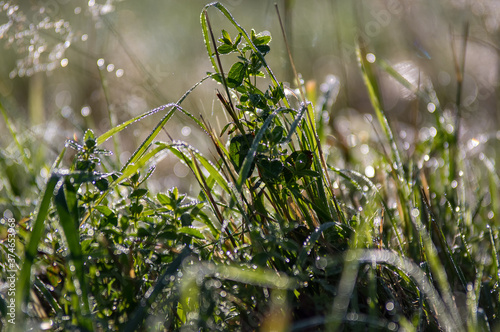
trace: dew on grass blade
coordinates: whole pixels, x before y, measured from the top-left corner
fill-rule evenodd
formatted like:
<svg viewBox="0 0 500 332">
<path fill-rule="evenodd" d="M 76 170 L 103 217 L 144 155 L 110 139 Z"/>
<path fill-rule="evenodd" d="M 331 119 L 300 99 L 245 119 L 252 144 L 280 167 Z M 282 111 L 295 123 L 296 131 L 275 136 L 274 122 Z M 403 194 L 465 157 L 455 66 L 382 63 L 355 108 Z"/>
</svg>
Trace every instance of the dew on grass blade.
<svg viewBox="0 0 500 332">
<path fill-rule="evenodd" d="M 394 310 L 395 306 L 394 307 L 394 302 L 390 301 L 386 303 L 385 307 L 387 311 L 391 311 Z"/>
<path fill-rule="evenodd" d="M 366 54 L 366 60 L 370 63 L 374 63 L 376 61 L 376 57 L 373 53 L 370 53 Z"/>
<path fill-rule="evenodd" d="M 365 175 L 369 178 L 373 178 L 375 175 L 375 170 L 373 166 L 369 165 L 365 168 Z"/>
<path fill-rule="evenodd" d="M 369 146 L 366 144 L 362 144 L 361 146 L 360 144 L 360 149 L 361 153 L 365 155 L 369 153 L 370 151 Z"/>
<path fill-rule="evenodd" d="M 40 329 L 43 330 L 43 331 L 52 329 L 53 325 L 53 321 L 51 320 L 43 322 L 40 325 Z"/>
<path fill-rule="evenodd" d="M 427 109 L 429 113 L 434 113 L 436 109 L 436 105 L 433 103 L 428 103 L 427 105 Z"/>
</svg>

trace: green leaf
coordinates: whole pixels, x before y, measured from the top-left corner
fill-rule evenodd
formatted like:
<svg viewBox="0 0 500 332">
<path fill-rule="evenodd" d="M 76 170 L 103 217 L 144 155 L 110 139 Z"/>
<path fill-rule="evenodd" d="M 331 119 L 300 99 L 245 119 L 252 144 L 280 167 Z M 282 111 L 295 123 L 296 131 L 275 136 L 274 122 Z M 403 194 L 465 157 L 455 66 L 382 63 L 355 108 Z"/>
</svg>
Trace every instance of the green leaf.
<svg viewBox="0 0 500 332">
<path fill-rule="evenodd" d="M 139 188 L 137 189 L 136 189 L 131 193 L 129 197 L 132 198 L 139 198 L 147 194 L 148 190 L 149 189 Z"/>
<path fill-rule="evenodd" d="M 258 36 L 253 39 L 254 44 L 258 47 L 258 46 L 263 45 L 267 45 L 271 40 L 271 36 L 267 35 L 261 35 L 263 36 Z"/>
<path fill-rule="evenodd" d="M 221 74 L 217 73 L 211 73 L 207 72 L 207 75 L 210 75 L 211 78 L 217 82 L 222 84 L 222 79 Z"/>
<path fill-rule="evenodd" d="M 91 129 L 87 129 L 85 132 L 84 137 L 84 141 L 96 139 L 95 138 L 94 132 Z"/>
<path fill-rule="evenodd" d="M 244 135 L 238 135 L 232 138 L 230 142 L 229 150 L 229 154 L 232 162 L 235 167 L 236 171 L 239 172 L 243 164 L 243 162 L 248 152 L 253 141 L 253 134 L 246 134 Z M 249 173 L 250 174 L 254 167 L 251 167 Z"/>
<path fill-rule="evenodd" d="M 300 171 L 303 170 L 310 169 L 311 165 L 312 167 L 313 156 L 312 152 L 307 150 L 305 151 L 301 151 L 298 155 L 295 161 L 295 168 Z"/>
<path fill-rule="evenodd" d="M 96 141 L 94 133 L 91 129 L 87 129 L 84 135 L 84 141 L 87 148 L 91 149 L 95 147 L 96 145 Z"/>
<path fill-rule="evenodd" d="M 240 32 L 235 39 L 234 43 L 233 44 L 235 47 L 238 46 L 242 38 L 242 34 Z"/>
<path fill-rule="evenodd" d="M 179 229 L 178 228 L 177 232 L 180 233 L 194 237 L 198 238 L 199 239 L 203 239 L 205 238 L 201 232 L 197 229 L 192 227 L 183 227 Z"/>
<path fill-rule="evenodd" d="M 236 62 L 231 68 L 228 74 L 228 77 L 227 81 L 228 87 L 233 88 L 235 88 L 241 85 L 245 76 L 247 65 L 241 62 Z"/>
<path fill-rule="evenodd" d="M 231 39 L 229 33 L 225 30 L 223 28 L 222 33 L 222 37 L 221 39 L 225 44 L 233 46 L 232 45 Z"/>
<path fill-rule="evenodd" d="M 93 183 L 96 187 L 98 189 L 102 192 L 103 191 L 105 191 L 109 189 L 109 181 L 107 179 L 103 178 L 98 180 L 93 182 Z"/>
<path fill-rule="evenodd" d="M 152 235 L 150 230 L 148 228 L 142 227 L 138 227 L 137 232 L 137 237 L 144 238 L 146 238 Z"/>
<path fill-rule="evenodd" d="M 188 213 L 183 213 L 180 218 L 182 226 L 188 227 L 191 226 L 193 220 L 190 214 Z"/>
<path fill-rule="evenodd" d="M 236 49 L 231 45 L 223 44 L 218 47 L 217 50 L 219 53 L 220 54 L 227 54 L 232 52 L 232 51 Z"/>
<path fill-rule="evenodd" d="M 131 124 L 151 115 L 163 110 L 169 107 L 173 107 L 178 106 L 173 103 L 161 106 L 154 109 L 146 112 L 123 123 L 111 129 L 97 138 L 97 146 L 103 143 L 111 137 L 117 133 L 121 131 Z M 165 117 L 165 121 L 161 121 L 166 123 L 173 113 L 175 109 L 175 108 L 169 111 Z"/>
<path fill-rule="evenodd" d="M 77 151 L 81 151 L 83 150 L 83 146 L 72 140 L 68 139 L 65 144 L 67 146 L 68 146 L 73 149 Z"/>
<path fill-rule="evenodd" d="M 104 205 L 99 205 L 95 207 L 96 210 L 100 212 L 106 217 L 108 217 L 114 214 L 115 214 L 110 208 Z"/>
<path fill-rule="evenodd" d="M 159 233 L 158 232 L 157 238 L 161 239 L 170 240 L 177 240 L 177 233 L 174 231 L 163 231 Z"/>
<path fill-rule="evenodd" d="M 284 128 L 280 126 L 276 126 L 273 130 L 271 134 L 271 142 L 274 144 L 278 144 L 282 141 L 285 134 L 285 130 Z"/>
<path fill-rule="evenodd" d="M 299 177 L 306 176 L 315 177 L 319 177 L 320 175 L 320 173 L 315 171 L 309 170 L 305 169 L 307 170 L 300 170 L 295 172 L 295 175 Z"/>
<path fill-rule="evenodd" d="M 143 211 L 144 207 L 143 205 L 134 203 L 130 205 L 130 210 L 133 214 L 138 215 Z"/>
<path fill-rule="evenodd" d="M 160 204 L 161 204 L 168 207 L 172 207 L 171 202 L 171 201 L 170 197 L 163 193 L 158 193 L 156 197 Z"/>
<path fill-rule="evenodd" d="M 257 164 L 261 176 L 264 181 L 269 181 L 274 182 L 280 179 L 279 178 L 279 177 L 282 172 L 284 167 L 282 162 L 279 160 L 273 160 L 269 161 L 268 159 L 261 159 Z"/>
<path fill-rule="evenodd" d="M 270 47 L 267 45 L 257 45 L 256 47 L 259 51 L 261 53 L 264 55 L 265 55 L 270 52 Z"/>
</svg>

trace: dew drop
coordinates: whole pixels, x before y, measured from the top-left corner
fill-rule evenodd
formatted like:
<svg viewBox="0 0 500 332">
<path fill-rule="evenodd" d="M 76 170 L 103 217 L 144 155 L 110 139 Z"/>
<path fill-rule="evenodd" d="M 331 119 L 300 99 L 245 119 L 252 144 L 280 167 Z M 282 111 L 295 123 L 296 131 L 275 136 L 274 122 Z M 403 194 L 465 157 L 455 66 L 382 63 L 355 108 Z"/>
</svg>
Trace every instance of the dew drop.
<svg viewBox="0 0 500 332">
<path fill-rule="evenodd" d="M 182 135 L 187 137 L 188 136 L 191 134 L 191 127 L 187 126 L 184 126 L 181 131 L 181 133 Z"/>
<path fill-rule="evenodd" d="M 391 301 L 390 301 L 386 303 L 386 307 L 385 305 L 387 311 L 390 311 L 394 310 L 394 306 L 395 307 L 393 302 Z"/>
<path fill-rule="evenodd" d="M 376 56 L 372 53 L 368 53 L 366 56 L 366 60 L 370 63 L 374 63 L 376 60 Z"/>
<path fill-rule="evenodd" d="M 88 106 L 84 106 L 83 108 L 82 106 L 81 113 L 83 117 L 85 117 L 89 116 L 91 112 L 91 108 Z"/>
<path fill-rule="evenodd" d="M 373 166 L 370 165 L 365 168 L 365 175 L 369 178 L 373 178 L 375 175 L 375 170 Z"/>
<path fill-rule="evenodd" d="M 366 144 L 362 144 L 360 147 L 360 149 L 361 153 L 365 155 L 369 153 L 369 149 L 370 150 L 368 145 Z"/>
<path fill-rule="evenodd" d="M 429 103 L 428 102 L 427 107 L 428 112 L 433 113 L 434 113 L 436 109 L 436 105 L 433 103 Z"/>
</svg>

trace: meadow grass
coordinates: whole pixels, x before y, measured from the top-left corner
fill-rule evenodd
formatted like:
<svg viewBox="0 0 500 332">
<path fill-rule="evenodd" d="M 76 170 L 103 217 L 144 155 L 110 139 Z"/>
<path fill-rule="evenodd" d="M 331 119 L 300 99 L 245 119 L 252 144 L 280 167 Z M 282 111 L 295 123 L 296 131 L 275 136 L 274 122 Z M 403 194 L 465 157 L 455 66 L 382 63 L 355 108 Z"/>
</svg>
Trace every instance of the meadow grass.
<svg viewBox="0 0 500 332">
<path fill-rule="evenodd" d="M 243 29 L 220 2 L 205 6 L 200 19 L 207 52 L 213 70 L 175 103 L 160 106 L 96 136 L 91 129 L 86 131 L 82 142 L 69 141 L 50 170 L 49 178 L 43 186 L 36 178 L 40 168 L 24 154 L 30 146 L 20 138 L 1 103 L 0 107 L 14 144 L 0 159 L 5 166 L 13 162 L 31 179 L 24 192 L 33 191 L 35 205 L 21 206 L 15 188 L 1 192 L 11 208 L 26 217 L 19 225 L 15 260 L 20 269 L 16 291 L 16 326 L 7 325 L 7 298 L 0 297 L 3 324 L 15 330 L 36 329 L 95 331 L 215 330 L 310 331 L 322 330 L 491 331 L 498 327 L 499 290 L 498 226 L 493 222 L 500 213 L 497 191 L 500 183 L 493 158 L 487 155 L 469 156 L 457 129 L 446 129 L 460 123 L 457 117 L 446 117 L 434 90 L 411 84 L 385 61 L 374 56 L 361 38 L 356 46 L 359 65 L 375 115 L 374 128 L 380 139 L 369 142 L 373 174 L 363 174 L 363 162 L 352 159 L 346 164 L 339 147 L 326 139 L 323 118 L 316 113 L 327 110 L 329 89 L 316 99 L 296 74 L 297 89 L 292 89 L 280 82 L 266 62 L 272 36 Z M 422 110 L 433 104 L 435 134 L 413 140 L 411 152 L 403 148 L 385 111 L 379 82 L 381 73 L 389 75 L 417 96 Z M 168 151 L 188 166 L 201 190 L 183 195 L 176 187 L 154 195 L 147 186 L 158 159 Z M 216 95 L 230 120 L 218 133 L 206 119 L 196 117 L 181 106 L 192 90 L 209 78 L 221 83 Z M 136 122 L 155 113 L 165 114 L 127 161 L 119 166 L 102 144 Z M 173 139 L 167 143 L 155 139 L 175 113 L 183 114 L 198 126 L 212 145 L 213 156 L 207 157 L 186 142 Z M 216 34 L 209 21 L 216 8 L 235 29 Z M 6 189 L 14 180 L 10 167 L 3 167 L 2 180 Z M 5 268 L 11 251 L 4 241 L 0 247 L 0 254 Z M 72 163 L 64 166 L 63 159 L 72 150 Z M 221 57 L 234 64 L 223 68 Z M 460 110 L 460 94 L 458 90 L 456 108 Z M 457 66 L 457 78 L 464 68 Z"/>
</svg>

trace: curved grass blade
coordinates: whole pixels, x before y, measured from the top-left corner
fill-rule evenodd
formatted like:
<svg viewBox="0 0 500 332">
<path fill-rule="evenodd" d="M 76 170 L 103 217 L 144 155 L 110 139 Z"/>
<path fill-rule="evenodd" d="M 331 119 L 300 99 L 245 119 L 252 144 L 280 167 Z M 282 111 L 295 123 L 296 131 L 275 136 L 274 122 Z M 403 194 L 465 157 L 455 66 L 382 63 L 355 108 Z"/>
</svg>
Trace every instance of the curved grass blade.
<svg viewBox="0 0 500 332">
<path fill-rule="evenodd" d="M 397 145 L 387 118 L 381 104 L 382 98 L 373 66 L 367 59 L 367 52 L 366 48 L 358 43 L 356 50 L 363 77 L 368 90 L 370 99 L 380 125 L 390 145 L 393 161 L 395 163 L 398 176 L 404 179 L 404 173 L 401 159 Z"/>
<path fill-rule="evenodd" d="M 288 144 L 291 140 L 293 135 L 297 130 L 299 123 L 301 122 L 305 115 L 307 110 L 307 104 L 303 103 L 299 112 L 299 113 L 290 127 L 287 137 L 285 139 L 282 143 L 283 144 Z"/>
<path fill-rule="evenodd" d="M 1 99 L 0 102 L 0 110 L 3 116 L 5 122 L 9 131 L 22 158 L 24 165 L 31 175 L 33 171 L 31 163 L 28 157 L 25 152 L 25 151 L 18 138 L 17 133 L 9 118 L 5 109 L 2 104 Z"/>
<path fill-rule="evenodd" d="M 329 169 L 348 181 L 356 187 L 358 191 L 365 195 L 365 193 L 359 180 L 363 180 L 376 195 L 378 197 L 384 208 L 385 213 L 387 213 L 397 239 L 398 247 L 398 251 L 402 256 L 403 252 L 402 243 L 403 243 L 402 239 L 397 222 L 393 216 L 389 207 L 381 194 L 378 189 L 372 181 L 362 174 L 358 172 L 350 170 L 340 170 L 328 165 Z"/>
<path fill-rule="evenodd" d="M 110 130 L 97 138 L 97 143 L 98 145 L 103 143 L 112 136 L 126 128 L 127 126 L 148 116 L 156 113 L 170 107 L 171 109 L 158 123 L 148 137 L 143 141 L 123 167 L 124 169 L 128 164 L 136 162 L 147 149 L 159 133 L 163 127 L 170 119 L 177 109 L 195 121 L 201 128 L 205 129 L 203 124 L 197 119 L 189 113 L 183 110 L 180 105 L 187 97 L 191 92 L 206 80 L 212 77 L 212 75 L 207 75 L 188 90 L 184 94 L 176 103 L 170 103 L 156 108 L 125 122 L 118 126 Z"/>
<path fill-rule="evenodd" d="M 424 272 L 413 262 L 409 259 L 400 256 L 388 250 L 350 250 L 347 254 L 346 259 L 347 265 L 344 270 L 339 286 L 340 291 L 334 301 L 331 322 L 327 330 L 336 331 L 342 321 L 349 304 L 349 298 L 356 279 L 357 272 L 352 274 L 353 271 L 357 271 L 359 264 L 364 263 L 372 263 L 388 265 L 400 270 L 415 282 L 429 304 L 429 308 L 433 313 L 440 327 L 446 331 L 464 331 L 463 327 L 456 308 L 450 307 L 434 287 Z"/>
<path fill-rule="evenodd" d="M 69 257 L 74 268 L 74 274 L 79 283 L 77 283 L 73 280 L 75 292 L 72 296 L 73 310 L 75 310 L 78 318 L 78 325 L 92 331 L 92 322 L 86 316 L 90 314 L 90 309 L 88 293 L 84 267 L 83 256 L 81 246 L 78 226 L 79 222 L 78 213 L 78 206 L 76 198 L 76 190 L 70 182 L 67 176 L 65 181 L 58 184 L 57 192 L 54 197 L 54 201 L 59 217 L 59 221 L 63 229 L 67 242 L 68 248 L 70 253 Z M 70 267 L 69 271 L 73 271 Z"/>
<path fill-rule="evenodd" d="M 308 237 L 304 243 L 301 251 L 298 256 L 296 265 L 301 269 L 304 265 L 305 260 L 310 253 L 316 242 L 324 231 L 332 227 L 336 226 L 340 226 L 337 222 L 328 222 L 323 224 L 316 228 L 312 234 Z"/>
<path fill-rule="evenodd" d="M 277 290 L 294 289 L 299 287 L 298 282 L 292 278 L 272 270 L 260 268 L 256 269 L 252 269 L 245 266 L 225 265 L 226 264 L 217 265 L 212 263 L 202 262 L 195 265 L 190 265 L 185 269 L 183 277 L 181 281 L 181 297 L 180 302 L 186 313 L 186 317 L 196 317 L 196 311 L 199 307 L 200 285 L 203 281 L 199 278 L 211 278 L 215 277 L 224 280 L 230 280 L 244 284 L 249 284 L 262 287 L 271 288 Z M 197 322 L 185 322 L 189 324 Z"/>
<path fill-rule="evenodd" d="M 434 90 L 425 92 L 416 87 L 385 61 L 377 59 L 376 62 L 384 71 L 398 81 L 402 85 L 413 93 L 421 99 L 425 104 L 432 103 L 435 105 L 437 113 L 435 114 L 442 114 L 443 110 L 442 109 L 439 101 Z M 438 120 L 435 125 L 438 126 L 438 130 L 443 126 Z"/>
<path fill-rule="evenodd" d="M 117 179 L 110 183 L 109 187 L 111 188 L 123 181 L 137 172 L 141 168 L 143 167 L 159 153 L 167 147 L 159 144 L 157 147 L 147 153 L 143 155 L 139 158 L 137 158 L 135 163 L 127 163 L 122 170 L 122 173 Z M 98 201 L 98 203 L 101 201 L 105 194 L 103 194 Z M 149 147 L 149 146 L 144 149 L 145 152 Z"/>
<path fill-rule="evenodd" d="M 44 193 L 37 210 L 35 222 L 34 222 L 29 241 L 25 249 L 25 258 L 21 270 L 17 284 L 16 301 L 16 317 L 22 317 L 22 308 L 27 305 L 29 299 L 29 295 L 31 280 L 31 268 L 37 253 L 38 245 L 44 232 L 44 223 L 49 211 L 51 200 L 54 194 L 54 190 L 61 179 L 61 174 L 53 173 L 47 182 Z"/>
<path fill-rule="evenodd" d="M 41 281 L 39 277 L 36 277 L 34 281 L 34 285 L 38 290 L 44 297 L 44 300 L 49 304 L 51 308 L 55 313 L 59 315 L 63 315 L 64 313 L 61 306 L 60 305 L 47 288 L 45 284 Z"/>
<path fill-rule="evenodd" d="M 127 127 L 131 124 L 141 120 L 149 116 L 165 109 L 165 108 L 172 107 L 176 104 L 171 103 L 173 104 L 167 104 L 148 111 L 127 121 L 126 121 L 119 125 L 109 130 L 105 133 L 99 136 L 96 141 L 97 141 L 97 145 L 100 145 L 107 141 L 110 138 Z"/>
<path fill-rule="evenodd" d="M 228 183 L 221 174 L 221 172 L 207 159 L 200 153 L 195 149 L 186 143 L 181 142 L 177 142 L 172 144 L 158 143 L 158 144 L 163 146 L 167 149 L 171 151 L 181 160 L 185 161 L 190 168 L 194 168 L 193 162 L 188 156 L 181 152 L 181 149 L 187 149 L 193 153 L 196 157 L 197 161 L 207 170 L 210 175 L 225 192 L 230 193 L 231 191 Z"/>
<path fill-rule="evenodd" d="M 433 230 L 437 235 L 440 244 L 445 255 L 448 259 L 457 277 L 460 281 L 464 290 L 468 289 L 467 288 L 467 282 L 464 275 L 462 270 L 453 257 L 453 253 L 451 248 L 447 241 L 445 236 L 441 228 L 438 224 L 434 215 L 431 209 L 428 199 L 423 188 L 421 188 L 421 193 L 424 210 L 427 214 L 433 226 Z"/>
</svg>

